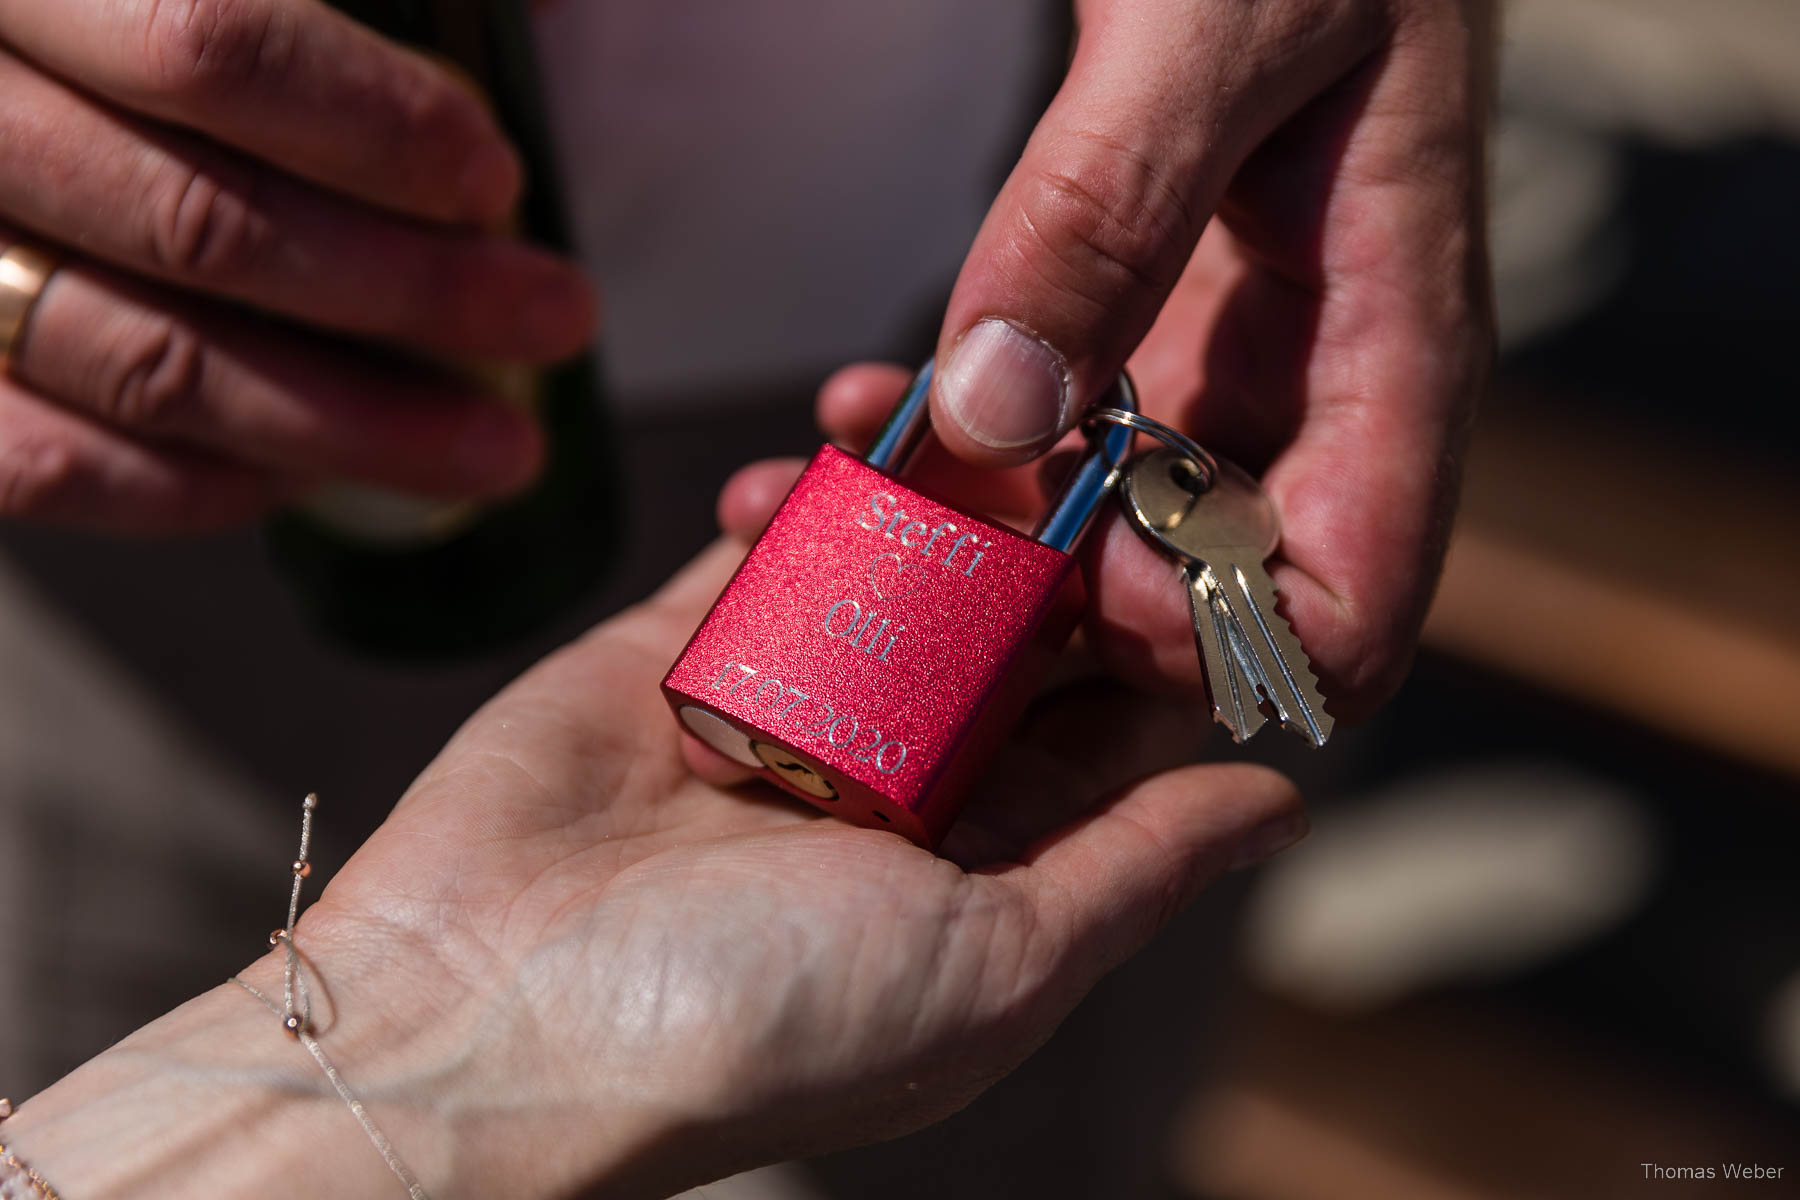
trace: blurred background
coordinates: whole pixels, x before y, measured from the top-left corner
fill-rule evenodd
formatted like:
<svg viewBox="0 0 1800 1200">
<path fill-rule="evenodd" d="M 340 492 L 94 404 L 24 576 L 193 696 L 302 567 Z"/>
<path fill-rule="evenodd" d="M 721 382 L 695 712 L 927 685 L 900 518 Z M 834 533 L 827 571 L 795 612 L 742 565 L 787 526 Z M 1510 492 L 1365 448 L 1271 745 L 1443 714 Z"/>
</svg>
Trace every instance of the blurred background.
<svg viewBox="0 0 1800 1200">
<path fill-rule="evenodd" d="M 1243 752 L 1293 773 L 1313 804 L 1315 834 L 1271 867 L 1222 885 L 1091 996 L 1040 1055 L 957 1118 L 906 1140 L 703 1188 L 716 1200 L 1000 1196 L 1382 1200 L 1800 1193 L 1800 361 L 1800 6 L 1785 0 L 1514 0 L 1505 7 L 1491 218 L 1504 351 L 1473 443 L 1462 517 L 1414 676 L 1385 714 L 1307 755 L 1265 737 Z M 349 655 L 313 633 L 254 533 L 169 544 L 125 543 L 12 527 L 0 534 L 0 1085 L 17 1098 L 258 954 L 280 912 L 297 798 L 322 792 L 320 865 L 342 862 L 463 716 L 539 654 L 650 589 L 710 536 L 717 486 L 747 458 L 812 450 L 811 395 L 827 371 L 853 358 L 921 359 L 968 239 L 1054 81 L 1068 27 L 1039 0 L 864 6 L 811 3 L 604 5 L 566 1 L 540 13 L 539 47 L 577 240 L 608 296 L 604 373 L 617 426 L 625 547 L 599 594 L 523 644 L 454 665 L 395 667 Z M 1644 1165 L 1782 1166 L 1781 1181 L 1677 1183 L 1646 1178 Z"/>
</svg>

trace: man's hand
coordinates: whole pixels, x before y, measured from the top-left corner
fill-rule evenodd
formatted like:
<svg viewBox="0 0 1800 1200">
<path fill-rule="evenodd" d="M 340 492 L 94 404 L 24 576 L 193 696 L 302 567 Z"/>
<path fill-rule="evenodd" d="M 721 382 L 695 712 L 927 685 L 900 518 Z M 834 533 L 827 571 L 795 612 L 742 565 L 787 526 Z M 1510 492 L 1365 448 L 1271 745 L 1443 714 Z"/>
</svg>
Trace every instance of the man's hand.
<svg viewBox="0 0 1800 1200">
<path fill-rule="evenodd" d="M 1178 766 L 1192 747 L 1191 715 L 1095 679 L 1042 697 L 979 788 L 940 858 L 898 837 L 829 819 L 761 784 L 733 789 L 692 775 L 657 683 L 745 551 L 733 540 L 712 547 L 658 595 L 535 668 L 471 718 L 304 918 L 296 940 L 313 978 L 321 1043 L 432 1196 L 662 1196 L 754 1164 L 898 1135 L 955 1111 L 1030 1053 L 1104 972 L 1121 962 L 1218 873 L 1276 852 L 1305 830 L 1295 794 L 1278 775 L 1250 765 Z M 226 986 L 149 1027 L 26 1105 L 7 1126 L 20 1154 L 72 1196 L 389 1195 L 396 1185 L 310 1059 L 249 996 Z M 281 995 L 280 961 L 271 956 L 248 974 L 263 991 Z M 739 490 L 733 522 L 753 527 L 770 513 Z"/>
<path fill-rule="evenodd" d="M 1337 716 L 1354 717 L 1384 700 L 1405 673 L 1437 574 L 1457 487 L 1463 436 L 1491 353 L 1482 199 L 1482 135 L 1492 31 L 1488 0 L 1079 0 L 1080 38 L 1067 78 L 989 213 L 959 277 L 938 340 L 934 423 L 955 456 L 981 466 L 1020 464 L 1052 446 L 1129 361 L 1148 410 L 1261 476 L 1284 520 L 1284 544 L 1272 572 Z M 1132 677 L 1198 683 L 1184 600 L 1137 546 L 1108 537 L 1095 619 L 1101 651 Z M 825 398 L 826 421 L 853 436 L 870 393 L 885 398 L 892 383 L 865 375 L 841 378 Z"/>
<path fill-rule="evenodd" d="M 301 329 L 302 325 L 454 359 L 542 361 L 572 354 L 589 336 L 595 302 L 573 267 L 497 234 L 520 189 L 520 166 L 479 97 L 444 69 L 373 34 L 316 0 L 0 0 L 0 247 L 25 239 L 60 252 L 65 263 L 43 290 L 0 392 L 0 515 L 131 531 L 158 531 L 232 524 L 324 477 L 343 477 L 427 493 L 480 496 L 511 491 L 530 479 L 542 450 L 531 420 L 441 373 L 401 366 Z"/>
</svg>

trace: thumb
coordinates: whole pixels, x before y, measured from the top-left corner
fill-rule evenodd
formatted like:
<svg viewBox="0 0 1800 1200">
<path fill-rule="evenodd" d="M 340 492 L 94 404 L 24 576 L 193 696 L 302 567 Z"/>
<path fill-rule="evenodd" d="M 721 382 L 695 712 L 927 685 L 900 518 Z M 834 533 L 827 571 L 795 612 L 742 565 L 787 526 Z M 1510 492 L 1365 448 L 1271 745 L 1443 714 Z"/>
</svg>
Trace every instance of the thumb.
<svg viewBox="0 0 1800 1200">
<path fill-rule="evenodd" d="M 951 451 L 967 461 L 993 466 L 1025 462 L 1050 447 L 1108 387 L 1151 325 L 1193 252 L 1201 232 L 1239 164 L 1263 138 L 1368 49 L 1346 16 L 1357 0 L 1300 0 L 1269 6 L 1186 0 L 1138 0 L 1083 8 L 1086 26 L 1070 71 L 980 228 L 953 292 L 937 347 L 933 425 Z M 1265 8 L 1286 9 L 1279 29 L 1263 13 Z"/>
</svg>

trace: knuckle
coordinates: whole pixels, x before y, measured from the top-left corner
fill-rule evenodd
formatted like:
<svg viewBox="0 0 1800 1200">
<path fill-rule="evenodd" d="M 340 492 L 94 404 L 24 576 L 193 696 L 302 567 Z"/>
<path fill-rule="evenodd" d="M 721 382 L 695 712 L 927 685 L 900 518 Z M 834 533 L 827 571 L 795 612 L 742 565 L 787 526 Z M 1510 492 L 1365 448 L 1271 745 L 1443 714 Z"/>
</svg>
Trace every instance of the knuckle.
<svg viewBox="0 0 1800 1200">
<path fill-rule="evenodd" d="M 1076 163 L 1046 166 L 1027 177 L 1020 201 L 1023 229 L 1038 257 L 1060 285 L 1098 304 L 1111 305 L 1127 292 L 1143 289 L 1160 291 L 1174 285 L 1199 234 L 1186 199 L 1144 156 L 1100 135 L 1082 135 L 1082 151 Z"/>
<path fill-rule="evenodd" d="M 145 39 L 153 89 L 180 99 L 216 100 L 251 82 L 261 72 L 280 69 L 293 43 L 278 7 L 263 0 L 157 0 L 147 8 Z"/>
<path fill-rule="evenodd" d="M 247 273 L 262 260 L 275 231 L 255 202 L 257 172 L 252 166 L 230 159 L 224 151 L 199 153 L 199 158 L 170 167 L 154 187 L 149 204 L 145 208 L 149 221 L 149 258 L 163 271 L 176 276 L 229 280 Z"/>
<path fill-rule="evenodd" d="M 180 427 L 203 406 L 206 352 L 203 340 L 191 329 L 173 317 L 157 313 L 130 331 L 114 352 L 116 364 L 97 401 L 103 418 L 119 426 L 136 430 L 165 430 Z"/>
<path fill-rule="evenodd" d="M 79 471 L 77 456 L 70 446 L 47 435 L 26 435 L 0 442 L 0 518 L 33 518 L 53 513 L 62 497 L 68 493 Z"/>
</svg>

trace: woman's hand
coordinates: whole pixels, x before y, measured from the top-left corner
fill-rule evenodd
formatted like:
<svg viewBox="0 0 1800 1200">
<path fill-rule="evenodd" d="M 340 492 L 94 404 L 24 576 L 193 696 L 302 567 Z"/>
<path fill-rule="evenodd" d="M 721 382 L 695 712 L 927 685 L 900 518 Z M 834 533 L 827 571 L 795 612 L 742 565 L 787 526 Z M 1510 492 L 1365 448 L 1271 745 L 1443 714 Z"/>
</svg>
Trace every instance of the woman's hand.
<svg viewBox="0 0 1800 1200">
<path fill-rule="evenodd" d="M 530 479 L 542 451 L 533 422 L 453 378 L 375 358 L 303 326 L 450 358 L 538 361 L 569 355 L 587 340 L 594 299 L 574 267 L 497 234 L 521 187 L 519 162 L 474 91 L 422 56 L 389 43 L 316 0 L 0 0 L 0 249 L 22 240 L 59 252 L 64 263 L 43 289 L 0 387 L 0 515 L 128 531 L 165 531 L 234 524 L 320 479 L 336 476 L 445 496 L 504 494 Z"/>
<path fill-rule="evenodd" d="M 957 457 L 984 466 L 1019 464 L 1047 450 L 1129 361 L 1148 411 L 1261 476 L 1284 520 L 1283 547 L 1271 570 L 1336 716 L 1355 717 L 1384 700 L 1405 674 L 1437 575 L 1457 489 L 1463 438 L 1492 351 L 1482 195 L 1483 131 L 1493 34 L 1488 0 L 1079 0 L 1080 38 L 1067 78 L 989 213 L 958 279 L 938 340 L 934 424 Z M 1151 570 L 1150 553 L 1117 532 L 1106 540 L 1093 627 L 1103 654 L 1128 677 L 1199 685 L 1185 603 L 1168 570 Z M 839 379 L 824 402 L 827 423 L 851 438 L 864 426 L 870 394 L 886 397 L 892 381 L 860 371 Z"/>
<path fill-rule="evenodd" d="M 657 683 L 744 552 L 739 540 L 715 545 L 660 593 L 534 669 L 472 717 L 306 915 L 296 939 L 314 981 L 321 1043 L 433 1196 L 663 1195 L 757 1163 L 898 1135 L 953 1112 L 1029 1054 L 1101 975 L 1131 953 L 1215 875 L 1272 853 L 1302 834 L 1305 821 L 1285 780 L 1253 765 L 1175 766 L 1191 751 L 1193 717 L 1099 680 L 1071 684 L 1041 699 L 981 786 L 939 858 L 893 835 L 828 819 L 766 787 L 732 788 L 692 775 Z M 398 1188 L 312 1062 L 259 1004 L 229 986 L 192 1002 L 28 1103 L 5 1129 L 18 1152 L 72 1197 L 244 1194 L 387 1196 Z M 732 526 L 751 528 L 770 511 L 740 491 L 728 507 Z M 271 956 L 248 973 L 260 989 L 280 996 L 280 963 Z M 690 744 L 702 771 L 718 765 Z"/>
</svg>

